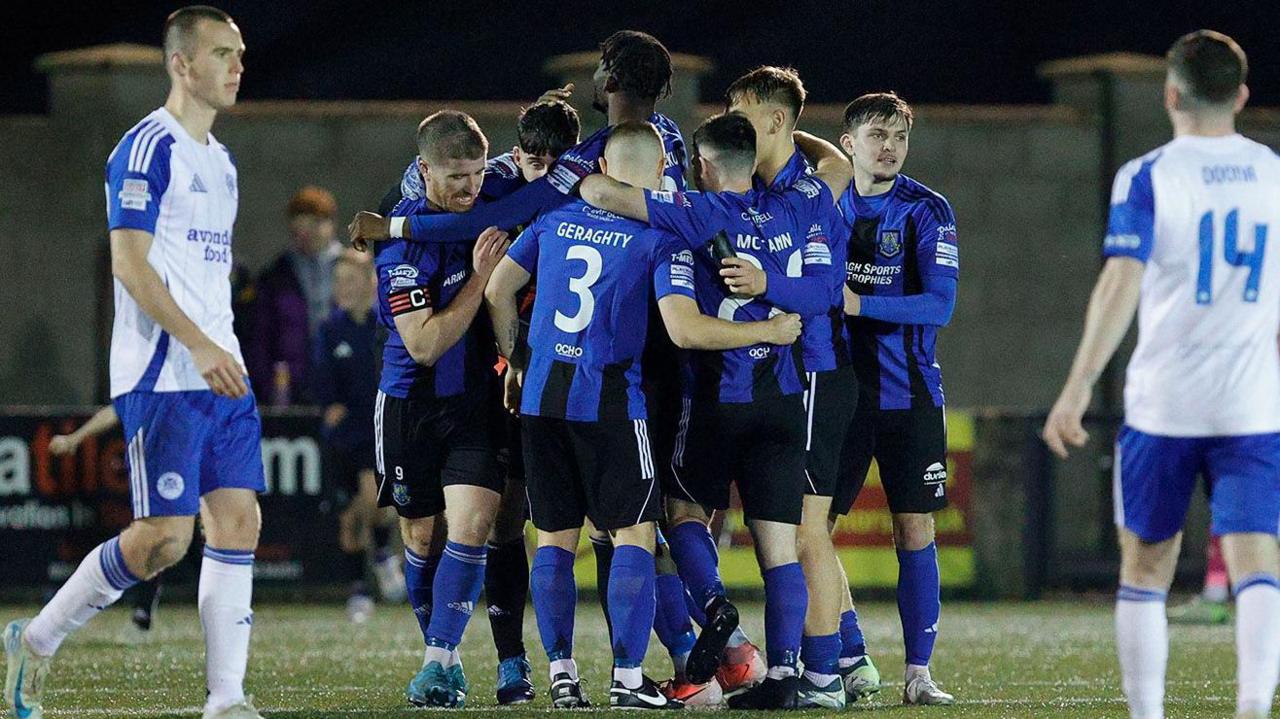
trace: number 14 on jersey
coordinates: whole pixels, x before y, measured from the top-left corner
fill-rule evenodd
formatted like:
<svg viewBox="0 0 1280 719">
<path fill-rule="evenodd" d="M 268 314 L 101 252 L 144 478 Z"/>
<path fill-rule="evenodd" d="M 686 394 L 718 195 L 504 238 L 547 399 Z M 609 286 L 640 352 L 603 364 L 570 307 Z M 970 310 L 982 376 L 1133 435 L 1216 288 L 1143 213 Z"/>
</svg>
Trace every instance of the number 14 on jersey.
<svg viewBox="0 0 1280 719">
<path fill-rule="evenodd" d="M 1253 248 L 1251 252 L 1241 251 L 1238 245 L 1238 210 L 1233 209 L 1226 214 L 1223 224 L 1223 253 L 1225 261 L 1231 266 L 1248 268 L 1249 272 L 1243 294 L 1243 301 L 1251 303 L 1257 302 L 1265 252 L 1268 228 L 1267 224 L 1255 224 Z M 1212 281 L 1216 239 L 1214 211 L 1208 211 L 1201 216 L 1199 224 L 1199 268 L 1197 278 L 1196 303 L 1204 305 L 1211 304 L 1213 300 Z"/>
</svg>

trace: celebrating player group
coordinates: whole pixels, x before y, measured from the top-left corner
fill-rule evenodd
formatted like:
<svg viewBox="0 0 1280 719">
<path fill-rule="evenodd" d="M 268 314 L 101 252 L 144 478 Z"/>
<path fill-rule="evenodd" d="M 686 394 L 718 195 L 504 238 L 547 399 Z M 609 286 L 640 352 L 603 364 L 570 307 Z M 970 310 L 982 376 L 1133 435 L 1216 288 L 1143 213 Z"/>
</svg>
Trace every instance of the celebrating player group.
<svg viewBox="0 0 1280 719">
<path fill-rule="evenodd" d="M 426 644 L 421 667 L 406 669 L 408 703 L 432 708 L 474 705 L 458 647 L 483 592 L 499 658 L 497 703 L 529 703 L 537 694 L 521 633 L 529 595 L 550 669 L 545 688 L 555 709 L 588 707 L 574 655 L 575 555 L 585 526 L 595 552 L 612 653 L 609 706 L 642 710 L 714 705 L 753 709 L 842 708 L 881 689 L 830 534 L 836 517 L 850 511 L 874 458 L 887 495 L 899 560 L 898 605 L 906 654 L 904 704 L 952 704 L 929 672 L 941 612 L 933 513 L 947 506 L 946 424 L 936 341 L 954 309 L 959 265 L 956 221 L 946 198 L 902 173 L 914 119 L 911 107 L 893 92 L 862 94 L 847 105 L 838 145 L 799 130 L 806 90 L 795 70 L 765 65 L 744 74 L 724 92 L 724 111 L 699 124 L 688 145 L 676 124 L 654 108 L 670 89 L 672 59 L 656 37 L 624 29 L 604 39 L 591 93 L 608 126 L 582 141 L 570 86 L 550 91 L 519 114 L 516 147 L 492 155 L 484 131 L 465 113 L 441 109 L 418 125 L 416 152 L 376 213 L 360 212 L 349 226 L 353 246 L 374 255 L 378 286 L 375 313 L 386 334 L 373 422 L 380 505 L 400 515 L 408 596 Z M 172 85 L 167 102 L 128 132 L 107 161 L 106 183 L 116 307 L 111 360 L 112 396 L 125 430 L 135 520 L 121 535 L 97 546 L 39 615 L 6 626 L 7 701 L 20 718 L 39 717 L 51 659 L 65 637 L 139 581 L 156 575 L 183 555 L 199 512 L 207 538 L 198 597 L 207 646 L 207 719 L 258 718 L 243 689 L 252 619 L 252 567 L 259 523 L 255 492 L 263 490 L 259 419 L 231 323 L 228 250 L 237 207 L 236 162 L 209 132 L 217 112 L 234 104 L 245 48 L 232 18 L 200 5 L 175 12 L 165 26 L 165 54 Z M 1147 258 L 1193 251 L 1164 243 L 1151 192 L 1210 145 L 1198 139 L 1125 169 L 1107 246 L 1131 287 Z M 731 483 L 737 488 L 765 587 L 763 653 L 739 625 L 739 612 L 720 578 L 712 520 L 730 506 Z M 1125 521 L 1135 547 L 1168 539 L 1173 515 L 1142 509 L 1147 471 L 1170 459 L 1152 445 L 1164 425 L 1135 423 L 1125 436 Z M 1259 287 L 1265 225 L 1252 255 L 1238 249 L 1235 210 L 1225 217 L 1229 266 L 1213 266 L 1214 213 L 1208 211 L 1209 279 L 1200 308 Z M 1065 394 L 1045 434 L 1074 440 L 1088 385 Z M 640 670 L 652 631 L 671 655 L 671 679 L 658 684 Z M 1109 353 L 1119 336 L 1111 329 L 1087 332 L 1091 356 Z M 1250 585 L 1275 593 L 1275 568 L 1251 566 Z M 1121 600 L 1144 601 L 1158 587 L 1127 578 Z M 1256 182 L 1278 182 L 1273 159 L 1258 157 Z M 1230 424 L 1233 432 L 1279 424 L 1271 415 Z M 526 520 L 538 535 L 531 567 L 523 541 Z M 1177 452 L 1225 452 L 1224 463 L 1253 446 Z M 1168 405 L 1179 419 L 1205 415 L 1200 409 Z M 1260 323 L 1275 331 L 1275 298 Z M 1260 531 L 1233 514 L 1231 531 Z M 1280 382 L 1280 366 L 1258 364 Z"/>
<path fill-rule="evenodd" d="M 878 460 L 892 508 L 902 570 L 900 602 L 907 652 L 905 703 L 950 704 L 928 671 L 939 616 L 939 583 L 931 513 L 945 506 L 945 422 L 934 344 L 954 305 L 958 260 L 955 220 L 946 199 L 899 173 L 907 151 L 913 111 L 893 93 L 866 94 L 848 105 L 840 147 L 796 129 L 806 99 L 803 83 L 790 68 L 757 67 L 728 87 L 724 112 L 701 123 L 688 146 L 674 122 L 654 110 L 671 83 L 671 58 L 657 38 L 623 30 L 604 40 L 592 87 L 594 107 L 607 114 L 608 126 L 581 142 L 568 86 L 546 94 L 518 118 L 518 146 L 491 159 L 483 130 L 464 113 L 443 110 L 419 125 L 417 155 L 378 213 L 360 213 L 349 228 L 356 246 L 372 245 L 380 286 L 379 317 L 389 332 L 375 419 L 382 503 L 400 512 L 408 554 L 406 583 L 427 644 L 422 667 L 409 683 L 408 700 L 417 706 L 462 706 L 469 690 L 457 648 L 482 586 L 495 598 L 531 590 L 537 624 L 550 665 L 549 694 L 555 708 L 586 707 L 573 650 L 575 606 L 574 561 L 584 525 L 591 531 L 613 651 L 610 706 L 659 709 L 724 703 L 743 708 L 841 707 L 880 688 L 830 535 L 833 516 L 850 510 L 873 457 Z M 765 584 L 764 656 L 739 627 L 739 614 L 719 577 L 711 519 L 729 507 L 731 484 L 736 484 Z M 535 694 L 517 623 L 498 632 L 500 703 L 527 701 Z M 539 542 L 527 577 L 519 538 L 492 542 L 497 516 L 522 516 L 526 505 Z M 671 653 L 673 679 L 658 686 L 640 670 L 651 631 Z M 509 554 L 500 578 L 486 564 L 497 552 Z M 685 190 L 691 173 L 700 191 Z"/>
</svg>

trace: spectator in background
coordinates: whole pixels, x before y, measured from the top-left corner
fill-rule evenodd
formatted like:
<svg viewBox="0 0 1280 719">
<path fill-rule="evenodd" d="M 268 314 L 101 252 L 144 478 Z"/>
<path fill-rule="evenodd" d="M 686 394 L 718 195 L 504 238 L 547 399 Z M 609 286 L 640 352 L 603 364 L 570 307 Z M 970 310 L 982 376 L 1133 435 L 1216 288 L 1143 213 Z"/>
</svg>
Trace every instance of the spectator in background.
<svg viewBox="0 0 1280 719">
<path fill-rule="evenodd" d="M 323 407 L 324 464 L 331 488 L 339 499 L 339 545 L 346 559 L 341 565 L 341 580 L 350 584 L 347 615 L 356 624 L 368 620 L 374 603 L 364 581 L 366 558 L 372 538 L 374 575 L 384 600 L 404 601 L 405 587 L 398 554 L 390 551 L 391 529 L 395 522 L 395 513 L 377 508 L 377 491 L 374 470 L 374 405 L 377 392 L 378 368 L 375 334 L 377 328 L 373 308 L 376 284 L 370 256 L 349 249 L 339 254 L 333 274 L 333 299 L 337 306 L 317 330 L 311 369 L 311 397 Z"/>
<path fill-rule="evenodd" d="M 307 375 L 311 339 L 330 313 L 334 265 L 341 249 L 335 235 L 336 201 L 331 193 L 319 187 L 308 186 L 299 190 L 290 200 L 287 207 L 290 248 L 276 259 L 258 278 L 252 318 L 252 335 L 246 338 L 245 354 L 255 394 L 268 405 L 306 404 Z"/>
</svg>

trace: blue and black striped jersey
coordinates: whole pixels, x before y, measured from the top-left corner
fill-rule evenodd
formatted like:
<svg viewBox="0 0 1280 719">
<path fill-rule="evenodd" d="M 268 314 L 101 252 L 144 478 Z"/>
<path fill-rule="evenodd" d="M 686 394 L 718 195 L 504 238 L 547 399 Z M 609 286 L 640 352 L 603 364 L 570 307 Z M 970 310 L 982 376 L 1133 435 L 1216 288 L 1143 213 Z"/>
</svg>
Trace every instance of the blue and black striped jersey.
<svg viewBox="0 0 1280 719">
<path fill-rule="evenodd" d="M 650 224 L 679 236 L 690 251 L 684 255 L 694 277 L 697 301 L 703 313 L 732 321 L 761 321 L 778 312 L 767 300 L 731 296 L 718 273 L 720 266 L 706 245 L 718 231 L 726 231 L 739 257 L 745 257 L 766 271 L 796 277 L 829 273 L 831 264 L 830 240 L 822 227 L 811 220 L 833 202 L 825 183 L 806 177 L 784 191 L 720 193 L 645 191 Z M 694 398 L 738 404 L 803 391 L 792 348 L 761 344 L 735 350 L 690 352 L 684 392 Z"/>
<path fill-rule="evenodd" d="M 958 278 L 959 262 L 955 216 L 946 198 L 905 175 L 899 175 L 892 189 L 884 195 L 868 198 L 860 197 L 852 183 L 840 199 L 840 208 L 850 231 L 846 283 L 855 294 L 879 297 L 898 297 L 921 294 L 925 275 Z M 944 405 L 940 366 L 935 355 L 938 327 L 931 325 L 906 325 L 853 316 L 849 320 L 854 363 L 864 398 L 885 410 Z"/>
<path fill-rule="evenodd" d="M 648 332 L 664 330 L 648 327 L 650 301 L 674 292 L 692 292 L 691 282 L 678 273 L 673 282 L 671 260 L 685 245 L 670 234 L 578 201 L 541 215 L 520 234 L 507 255 L 532 275 L 537 275 L 538 290 L 533 307 L 528 339 L 529 360 L 523 383 L 521 412 L 528 415 L 586 421 L 646 418 L 645 397 L 641 390 L 642 357 Z"/>
<path fill-rule="evenodd" d="M 379 388 L 387 395 L 402 398 L 433 398 L 455 396 L 486 385 L 492 380 L 496 351 L 491 325 L 482 306 L 461 340 L 442 354 L 435 364 L 429 367 L 418 364 L 409 353 L 395 325 L 395 316 L 425 309 L 440 311 L 447 307 L 472 275 L 472 243 L 413 243 L 402 240 L 379 242 L 374 253 L 378 284 L 377 315 L 379 323 L 388 333 L 383 350 L 383 365 Z M 392 216 L 435 213 L 424 199 L 403 199 L 392 212 Z"/>
</svg>

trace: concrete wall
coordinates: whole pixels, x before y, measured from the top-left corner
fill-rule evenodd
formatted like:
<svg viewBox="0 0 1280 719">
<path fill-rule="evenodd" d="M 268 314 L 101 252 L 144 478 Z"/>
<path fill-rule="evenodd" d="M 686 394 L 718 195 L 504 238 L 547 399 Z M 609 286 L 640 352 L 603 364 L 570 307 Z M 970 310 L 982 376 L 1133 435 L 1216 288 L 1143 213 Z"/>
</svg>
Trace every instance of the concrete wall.
<svg viewBox="0 0 1280 719">
<path fill-rule="evenodd" d="M 949 197 L 958 217 L 963 259 L 959 301 L 953 324 L 943 332 L 940 352 L 951 405 L 1047 408 L 1066 369 L 1080 329 L 1080 317 L 1098 265 L 1103 212 L 1101 202 L 1112 166 L 1165 140 L 1169 130 L 1160 110 L 1158 60 L 1092 58 L 1045 69 L 1059 104 L 1034 107 L 921 106 L 905 171 Z M 99 401 L 103 327 L 110 313 L 104 246 L 103 162 L 120 135 L 164 99 L 166 84 L 156 49 L 120 46 L 56 54 L 40 61 L 51 80 L 52 111 L 48 116 L 0 118 L 0 244 L 4 265 L 0 277 L 0 403 L 82 403 Z M 299 186 L 318 183 L 336 193 L 342 218 L 375 205 L 412 155 L 415 124 L 426 114 L 449 105 L 475 115 L 497 152 L 513 145 L 516 112 L 529 98 L 503 103 L 422 102 L 394 103 L 244 102 L 218 119 L 213 133 L 238 156 L 241 204 L 235 239 L 235 256 L 256 271 L 284 248 L 284 203 Z M 693 104 L 705 60 L 680 57 L 674 96 L 662 107 L 690 132 L 695 123 L 719 107 Z M 598 126 L 601 117 L 589 109 L 586 78 L 593 55 L 558 58 L 547 69 L 580 84 L 575 102 L 588 128 Z M 833 140 L 839 133 L 841 106 L 810 106 L 804 116 L 804 126 Z M 1270 141 L 1280 141 L 1273 114 L 1244 126 L 1267 126 Z"/>
</svg>

